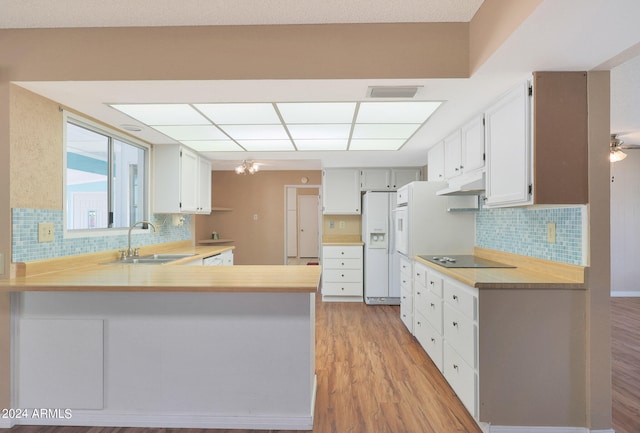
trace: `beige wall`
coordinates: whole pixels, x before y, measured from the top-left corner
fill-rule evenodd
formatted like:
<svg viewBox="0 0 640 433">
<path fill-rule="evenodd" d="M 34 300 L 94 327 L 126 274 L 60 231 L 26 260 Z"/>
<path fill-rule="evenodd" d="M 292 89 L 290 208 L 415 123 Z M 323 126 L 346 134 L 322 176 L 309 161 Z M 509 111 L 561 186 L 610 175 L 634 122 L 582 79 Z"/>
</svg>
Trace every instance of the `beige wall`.
<svg viewBox="0 0 640 433">
<path fill-rule="evenodd" d="M 589 165 L 589 266 L 587 274 L 588 287 L 586 316 L 587 320 L 587 364 L 588 426 L 593 430 L 610 428 L 612 421 L 611 405 L 612 397 L 611 372 L 610 315 L 610 284 L 611 280 L 610 251 L 610 164 L 608 158 L 609 150 L 607 145 L 610 139 L 610 73 L 606 71 L 588 73 Z"/>
<path fill-rule="evenodd" d="M 63 116 L 58 104 L 15 85 L 11 88 L 10 114 L 11 120 L 10 140 L 11 150 L 11 163 L 10 167 L 11 179 L 11 208 L 63 209 Z"/>
<path fill-rule="evenodd" d="M 530 14 L 541 4 L 542 0 L 485 0 L 471 21 L 469 33 L 470 65 L 469 70 L 471 76 Z"/>
<path fill-rule="evenodd" d="M 283 264 L 285 255 L 284 231 L 285 227 L 285 185 L 303 185 L 300 178 L 308 177 L 308 185 L 321 185 L 321 171 L 317 171 L 261 171 L 254 175 L 239 175 L 232 171 L 213 171 L 212 180 L 212 202 L 214 206 L 232 208 L 232 211 L 214 212 L 209 216 L 200 215 L 195 218 L 196 232 L 196 240 L 210 238 L 211 231 L 217 231 L 221 237 L 234 239 L 236 264 Z"/>
</svg>

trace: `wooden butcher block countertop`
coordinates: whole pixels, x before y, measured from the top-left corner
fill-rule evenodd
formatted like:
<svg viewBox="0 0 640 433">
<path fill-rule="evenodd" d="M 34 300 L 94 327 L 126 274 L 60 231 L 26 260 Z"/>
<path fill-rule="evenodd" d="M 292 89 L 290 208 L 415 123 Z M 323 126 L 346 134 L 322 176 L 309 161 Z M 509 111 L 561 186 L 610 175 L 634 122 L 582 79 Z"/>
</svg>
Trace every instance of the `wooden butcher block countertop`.
<svg viewBox="0 0 640 433">
<path fill-rule="evenodd" d="M 157 253 L 172 254 L 194 254 L 194 256 L 164 264 L 106 264 L 117 259 L 117 253 L 109 252 L 16 264 L 15 278 L 0 280 L 0 292 L 43 291 L 86 291 L 143 292 L 283 292 L 315 293 L 318 288 L 321 270 L 320 266 L 241 265 L 227 266 L 186 266 L 189 261 L 217 254 L 235 248 L 231 246 L 190 246 L 183 243 L 177 243 L 164 246 L 151 246 L 141 248 L 140 254 L 144 255 Z"/>
<path fill-rule="evenodd" d="M 416 256 L 416 260 L 436 270 L 469 286 L 484 289 L 585 289 L 585 267 L 544 260 L 475 247 L 474 255 L 491 260 L 517 266 L 513 268 L 446 268 L 432 263 Z"/>
</svg>

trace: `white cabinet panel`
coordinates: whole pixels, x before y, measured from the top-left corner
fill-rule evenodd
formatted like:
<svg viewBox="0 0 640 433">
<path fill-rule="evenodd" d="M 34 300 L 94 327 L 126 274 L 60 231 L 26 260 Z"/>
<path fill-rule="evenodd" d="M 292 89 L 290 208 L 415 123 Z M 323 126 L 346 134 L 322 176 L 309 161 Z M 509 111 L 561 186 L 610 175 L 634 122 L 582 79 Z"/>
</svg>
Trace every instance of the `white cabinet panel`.
<svg viewBox="0 0 640 433">
<path fill-rule="evenodd" d="M 441 182 L 445 180 L 445 159 L 444 142 L 439 142 L 431 148 L 428 152 L 428 181 L 436 181 Z"/>
<path fill-rule="evenodd" d="M 18 373 L 18 408 L 59 408 L 82 409 L 102 409 L 104 388 L 103 379 L 103 335 L 103 320 L 81 319 L 24 319 L 19 322 Z"/>
<path fill-rule="evenodd" d="M 409 183 L 415 181 L 419 181 L 421 178 L 420 169 L 416 168 L 409 168 L 405 169 L 391 169 L 391 186 L 392 190 L 396 190 Z"/>
<path fill-rule="evenodd" d="M 485 112 L 486 125 L 485 129 L 486 137 L 487 172 L 486 187 L 486 205 L 491 206 L 504 206 L 530 203 L 531 199 L 529 188 L 531 184 L 531 113 L 528 83 L 520 85 L 502 97 Z"/>
<path fill-rule="evenodd" d="M 444 156 L 445 178 L 450 179 L 462 174 L 462 143 L 460 130 L 457 130 L 444 140 Z"/>
<path fill-rule="evenodd" d="M 364 169 L 360 171 L 360 176 L 361 190 L 387 191 L 391 189 L 391 170 L 387 169 Z"/>
<path fill-rule="evenodd" d="M 197 208 L 196 212 L 203 214 L 211 214 L 211 209 L 212 198 L 211 193 L 211 179 L 212 181 L 211 165 L 210 161 L 204 158 L 200 157 L 198 159 L 198 177 L 199 179 L 196 187 L 198 192 Z"/>
<path fill-rule="evenodd" d="M 322 253 L 322 264 L 323 268 L 322 277 L 322 290 L 323 300 L 344 301 L 349 301 L 362 300 L 363 292 L 363 250 L 362 246 L 332 246 L 323 246 Z"/>
<path fill-rule="evenodd" d="M 361 200 L 360 191 L 360 169 L 325 169 L 323 172 L 322 189 L 323 209 L 323 214 L 361 214 L 360 204 Z"/>
<path fill-rule="evenodd" d="M 464 125 L 461 129 L 462 151 L 462 172 L 467 173 L 483 168 L 485 164 L 485 139 L 484 116 L 479 116 Z"/>
</svg>

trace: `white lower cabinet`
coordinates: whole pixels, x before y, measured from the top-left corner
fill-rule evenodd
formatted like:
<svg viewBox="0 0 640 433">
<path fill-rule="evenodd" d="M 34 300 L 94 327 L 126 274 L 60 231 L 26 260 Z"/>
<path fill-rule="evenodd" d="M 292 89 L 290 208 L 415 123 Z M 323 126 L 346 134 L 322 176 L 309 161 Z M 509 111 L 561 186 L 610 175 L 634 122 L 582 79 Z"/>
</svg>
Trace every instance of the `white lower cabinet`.
<svg viewBox="0 0 640 433">
<path fill-rule="evenodd" d="M 363 250 L 361 245 L 348 245 L 346 246 L 323 246 L 322 296 L 324 301 L 363 301 Z"/>
<path fill-rule="evenodd" d="M 413 290 L 413 283 L 412 278 L 413 268 L 412 261 L 402 255 L 400 258 L 400 284 L 401 288 L 400 311 L 401 319 L 409 331 L 413 334 L 414 332 L 413 319 L 414 313 Z"/>
<path fill-rule="evenodd" d="M 478 296 L 477 289 L 467 286 L 444 275 L 419 262 L 414 262 L 414 297 L 413 301 L 415 306 L 414 329 L 416 338 L 435 364 L 440 370 L 469 412 L 477 419 L 479 415 L 478 336 Z"/>
</svg>

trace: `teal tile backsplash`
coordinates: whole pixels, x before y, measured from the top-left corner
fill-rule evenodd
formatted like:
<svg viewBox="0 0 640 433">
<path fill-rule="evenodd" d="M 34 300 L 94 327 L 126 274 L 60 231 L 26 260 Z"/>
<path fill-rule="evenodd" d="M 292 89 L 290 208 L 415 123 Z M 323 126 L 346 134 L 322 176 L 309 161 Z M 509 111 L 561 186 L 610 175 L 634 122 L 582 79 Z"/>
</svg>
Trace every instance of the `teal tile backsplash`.
<svg viewBox="0 0 640 433">
<path fill-rule="evenodd" d="M 565 263 L 579 265 L 584 265 L 586 261 L 583 251 L 583 227 L 585 219 L 586 207 L 582 206 L 577 207 L 549 208 L 515 208 L 483 209 L 476 215 L 476 245 L 479 247 Z M 556 243 L 547 243 L 547 225 L 550 221 L 556 224 Z"/>
<path fill-rule="evenodd" d="M 127 245 L 127 230 L 123 229 L 119 235 L 64 238 L 63 233 L 63 211 L 53 210 L 14 208 L 12 212 L 12 262 L 21 262 L 109 250 L 125 249 Z M 137 247 L 146 245 L 189 240 L 191 236 L 190 228 L 191 220 L 190 215 L 184 215 L 185 221 L 183 226 L 173 226 L 171 216 L 163 214 L 154 214 L 152 221 L 158 229 L 158 233 L 132 233 L 132 245 Z M 39 243 L 37 231 L 39 222 L 54 222 L 55 242 Z"/>
</svg>

